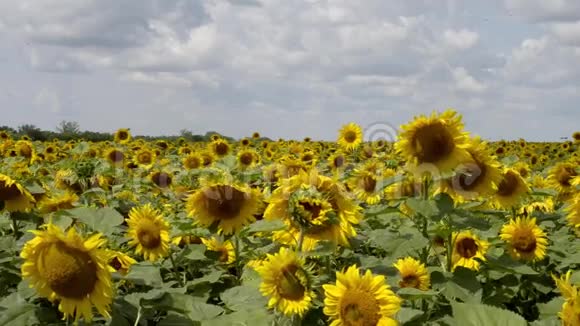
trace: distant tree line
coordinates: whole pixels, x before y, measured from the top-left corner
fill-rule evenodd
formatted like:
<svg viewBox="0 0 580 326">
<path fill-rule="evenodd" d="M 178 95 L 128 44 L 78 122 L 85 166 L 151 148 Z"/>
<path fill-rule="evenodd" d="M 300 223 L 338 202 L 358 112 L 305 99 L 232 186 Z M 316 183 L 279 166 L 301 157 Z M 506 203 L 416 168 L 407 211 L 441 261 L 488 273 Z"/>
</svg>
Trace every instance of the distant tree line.
<svg viewBox="0 0 580 326">
<path fill-rule="evenodd" d="M 73 140 L 77 140 L 81 139 L 87 141 L 99 142 L 100 141 L 112 141 L 114 137 L 114 133 L 106 132 L 82 131 L 78 123 L 73 121 L 61 121 L 55 131 L 47 130 L 43 130 L 32 124 L 25 124 L 15 128 L 8 126 L 0 126 L 0 130 L 4 130 L 11 134 L 15 138 L 19 138 L 23 136 L 27 136 L 34 141 L 45 141 L 55 139 L 66 141 Z M 166 140 L 171 141 L 180 138 L 193 142 L 199 142 L 208 141 L 212 135 L 217 134 L 226 139 L 233 141 L 233 138 L 225 136 L 213 131 L 206 132 L 204 135 L 196 134 L 188 130 L 182 129 L 179 135 L 167 136 L 151 136 L 133 135 L 133 138 L 138 138 L 150 141 L 159 140 Z"/>
</svg>

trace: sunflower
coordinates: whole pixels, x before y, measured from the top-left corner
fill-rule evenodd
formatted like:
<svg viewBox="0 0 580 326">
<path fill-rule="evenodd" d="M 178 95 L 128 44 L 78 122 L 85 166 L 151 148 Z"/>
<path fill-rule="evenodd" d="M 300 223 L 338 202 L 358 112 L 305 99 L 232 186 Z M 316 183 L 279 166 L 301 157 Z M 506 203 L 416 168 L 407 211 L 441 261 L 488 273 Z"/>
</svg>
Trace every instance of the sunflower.
<svg viewBox="0 0 580 326">
<path fill-rule="evenodd" d="M 297 256 L 295 252 L 282 247 L 277 254 L 268 254 L 266 259 L 260 266 L 255 267 L 262 279 L 260 286 L 260 291 L 264 296 L 269 297 L 268 307 L 273 308 L 282 313 L 288 316 L 296 315 L 303 316 L 310 308 L 315 295 L 311 288 L 312 282 L 309 275 L 310 271 L 304 266 L 304 259 Z"/>
<path fill-rule="evenodd" d="M 568 205 L 564 209 L 567 214 L 566 217 L 568 225 L 580 231 L 580 192 L 577 192 L 576 195 L 568 200 Z"/>
<path fill-rule="evenodd" d="M 362 128 L 358 124 L 350 123 L 345 125 L 340 129 L 338 138 L 337 143 L 346 151 L 351 151 L 357 148 L 361 144 L 363 139 L 363 135 Z"/>
<path fill-rule="evenodd" d="M 334 153 L 328 158 L 328 165 L 332 171 L 339 171 L 345 168 L 348 161 L 346 155 L 340 151 L 338 151 Z"/>
<path fill-rule="evenodd" d="M 129 245 L 136 247 L 136 254 L 142 254 L 144 258 L 152 262 L 156 261 L 160 258 L 167 256 L 169 248 L 169 225 L 164 219 L 162 215 L 148 203 L 144 206 L 132 208 L 129 214 L 127 235 L 130 238 Z"/>
<path fill-rule="evenodd" d="M 251 149 L 243 149 L 238 152 L 237 156 L 237 160 L 238 166 L 242 169 L 246 169 L 251 167 L 258 163 L 259 159 L 259 155 L 255 150 Z"/>
<path fill-rule="evenodd" d="M 28 140 L 18 140 L 14 146 L 16 151 L 18 155 L 29 159 L 33 158 L 35 156 L 35 152 L 33 144 Z"/>
<path fill-rule="evenodd" d="M 261 138 L 261 136 L 259 132 L 253 132 L 252 137 L 252 138 L 256 140 L 257 139 Z"/>
<path fill-rule="evenodd" d="M 131 266 L 137 263 L 137 261 L 128 255 L 124 253 L 118 251 L 112 250 L 107 250 L 108 258 L 108 263 L 111 267 L 122 275 L 126 275 L 128 273 Z"/>
<path fill-rule="evenodd" d="M 417 260 L 411 257 L 407 257 L 399 260 L 393 266 L 398 270 L 401 277 L 401 280 L 398 285 L 402 288 L 408 288 L 406 287 L 415 288 L 424 291 L 428 290 L 430 286 L 430 276 L 424 264 Z"/>
<path fill-rule="evenodd" d="M 500 238 L 508 243 L 508 250 L 510 254 L 514 259 L 531 261 L 540 260 L 544 258 L 546 254 L 546 248 L 548 241 L 545 232 L 536 225 L 536 218 L 524 218 L 518 217 L 503 226 L 500 233 Z"/>
<path fill-rule="evenodd" d="M 186 156 L 182 159 L 182 164 L 185 169 L 189 170 L 196 169 L 200 168 L 203 164 L 203 159 L 198 153 L 192 152 L 192 153 Z"/>
<path fill-rule="evenodd" d="M 25 244 L 20 255 L 24 260 L 21 270 L 23 278 L 29 282 L 30 286 L 35 288 L 39 295 L 48 299 L 52 302 L 59 300 L 59 310 L 63 313 L 65 318 L 72 317 L 76 321 L 83 317 L 87 322 L 93 319 L 92 307 L 93 305 L 102 316 L 110 317 L 109 312 L 113 297 L 113 287 L 110 271 L 107 265 L 108 257 L 106 251 L 99 249 L 107 243 L 100 233 L 85 239 L 77 233 L 75 228 L 70 228 L 66 234 L 57 226 L 48 223 L 42 230 L 31 231 L 36 236 Z"/>
<path fill-rule="evenodd" d="M 215 224 L 219 231 L 227 235 L 237 233 L 242 227 L 255 221 L 254 215 L 259 212 L 261 202 L 260 193 L 257 189 L 253 189 L 244 184 L 237 185 L 226 183 L 212 183 L 202 187 L 189 197 L 186 204 L 189 216 L 193 218 L 205 227 L 209 227 Z"/>
<path fill-rule="evenodd" d="M 135 153 L 133 161 L 136 165 L 146 168 L 150 168 L 155 162 L 156 158 L 156 156 L 155 152 L 147 148 L 141 148 Z"/>
<path fill-rule="evenodd" d="M 105 153 L 105 157 L 109 162 L 111 164 L 115 166 L 123 166 L 125 158 L 125 154 L 119 149 L 113 148 L 109 148 Z"/>
<path fill-rule="evenodd" d="M 27 211 L 34 206 L 35 200 L 28 190 L 7 175 L 0 174 L 0 211 L 4 210 L 9 212 L 22 211 Z"/>
<path fill-rule="evenodd" d="M 227 141 L 223 139 L 217 139 L 219 140 L 212 141 L 208 146 L 208 150 L 214 155 L 220 158 L 225 156 L 229 154 L 231 150 L 231 147 Z"/>
<path fill-rule="evenodd" d="M 552 278 L 553 278 L 564 299 L 564 304 L 563 302 L 562 308 L 558 315 L 562 321 L 562 325 L 567 326 L 576 326 L 580 324 L 580 294 L 577 285 L 571 284 L 571 271 L 569 270 L 565 275 L 558 278 L 552 274 Z"/>
<path fill-rule="evenodd" d="M 518 214 L 524 217 L 528 217 L 533 215 L 536 212 L 550 213 L 554 211 L 554 203 L 552 199 L 548 198 L 543 201 L 534 202 L 526 205 L 522 206 L 518 212 Z"/>
<path fill-rule="evenodd" d="M 393 318 L 400 309 L 402 300 L 394 294 L 390 288 L 386 283 L 384 275 L 373 275 L 369 269 L 361 276 L 359 270 L 356 265 L 352 265 L 344 272 L 336 272 L 336 284 L 327 284 L 323 285 L 325 295 L 323 312 L 331 319 L 330 326 L 371 325 L 396 325 L 397 323 Z"/>
<path fill-rule="evenodd" d="M 548 177 L 548 182 L 553 188 L 557 190 L 561 193 L 568 193 L 575 189 L 571 183 L 574 178 L 578 176 L 576 169 L 576 165 L 572 163 L 568 162 L 560 162 L 553 166 L 549 172 Z"/>
<path fill-rule="evenodd" d="M 484 256 L 489 246 L 488 242 L 480 239 L 474 234 L 468 230 L 458 233 L 454 232 L 452 236 L 453 240 L 453 247 L 452 258 L 453 270 L 459 266 L 469 269 L 475 270 L 479 270 L 480 263 L 477 259 L 484 261 L 486 260 Z"/>
<path fill-rule="evenodd" d="M 158 187 L 163 189 L 166 188 L 170 187 L 172 183 L 172 175 L 168 173 L 159 171 L 154 172 L 149 175 L 151 182 L 152 182 Z"/>
<path fill-rule="evenodd" d="M 509 209 L 519 205 L 523 197 L 527 195 L 530 190 L 525 180 L 520 176 L 518 172 L 512 169 L 506 169 L 502 175 L 502 179 L 497 188 L 497 191 L 493 198 L 495 207 Z"/>
<path fill-rule="evenodd" d="M 401 126 L 401 132 L 395 145 L 395 149 L 415 168 L 423 164 L 430 164 L 436 167 L 439 173 L 445 175 L 451 173 L 459 164 L 471 161 L 469 153 L 466 149 L 468 145 L 468 138 L 467 133 L 463 131 L 463 124 L 460 117 L 454 110 L 448 110 L 438 116 L 435 112 L 430 117 L 420 116 L 415 118 L 411 123 Z"/>
<path fill-rule="evenodd" d="M 215 252 L 219 254 L 218 258 L 219 262 L 226 264 L 231 264 L 236 261 L 235 249 L 231 241 L 227 240 L 225 241 L 216 237 L 212 237 L 208 239 L 202 237 L 201 241 L 206 247 L 208 251 Z"/>
<path fill-rule="evenodd" d="M 317 169 L 313 169 L 309 172 L 303 172 L 289 179 L 283 180 L 280 186 L 273 192 L 268 205 L 264 213 L 264 218 L 268 220 L 281 219 L 289 226 L 288 232 L 294 233 L 304 228 L 304 240 L 327 240 L 345 246 L 349 245 L 348 238 L 356 236 L 354 226 L 362 220 L 361 208 L 353 202 L 343 186 L 328 177 L 319 175 Z"/>
<path fill-rule="evenodd" d="M 580 131 L 577 131 L 572 134 L 572 137 L 575 143 L 580 143 Z"/>
<path fill-rule="evenodd" d="M 59 194 L 54 194 L 48 197 L 43 198 L 38 204 L 38 208 L 40 212 L 45 213 L 55 212 L 61 210 L 74 208 L 74 203 L 78 201 L 79 197 L 74 193 L 69 191 L 66 191 Z"/>
<path fill-rule="evenodd" d="M 448 193 L 456 200 L 473 200 L 479 197 L 487 197 L 493 195 L 502 179 L 500 165 L 491 155 L 486 147 L 486 143 L 477 138 L 470 140 L 466 149 L 471 157 L 470 161 L 459 165 L 455 170 L 454 176 L 442 182 L 439 191 Z"/>
<path fill-rule="evenodd" d="M 120 144 L 124 144 L 128 143 L 131 139 L 131 135 L 130 130 L 125 128 L 121 128 L 116 131 L 114 135 L 114 140 L 115 142 Z"/>
</svg>

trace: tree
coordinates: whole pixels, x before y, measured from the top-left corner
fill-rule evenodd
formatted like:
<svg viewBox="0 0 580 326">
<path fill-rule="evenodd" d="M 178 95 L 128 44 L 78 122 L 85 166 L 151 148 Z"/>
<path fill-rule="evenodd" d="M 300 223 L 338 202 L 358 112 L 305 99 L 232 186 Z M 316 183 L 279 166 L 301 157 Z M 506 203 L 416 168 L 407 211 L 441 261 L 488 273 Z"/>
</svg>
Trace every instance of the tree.
<svg viewBox="0 0 580 326">
<path fill-rule="evenodd" d="M 76 135 L 80 133 L 80 126 L 78 122 L 72 121 L 68 121 L 64 120 L 59 123 L 59 124 L 56 129 L 57 131 L 58 132 L 64 135 Z"/>
<path fill-rule="evenodd" d="M 18 134 L 22 135 L 26 135 L 30 137 L 33 140 L 45 141 L 46 140 L 46 136 L 44 132 L 39 128 L 34 125 L 30 124 L 25 124 L 18 127 Z"/>
</svg>

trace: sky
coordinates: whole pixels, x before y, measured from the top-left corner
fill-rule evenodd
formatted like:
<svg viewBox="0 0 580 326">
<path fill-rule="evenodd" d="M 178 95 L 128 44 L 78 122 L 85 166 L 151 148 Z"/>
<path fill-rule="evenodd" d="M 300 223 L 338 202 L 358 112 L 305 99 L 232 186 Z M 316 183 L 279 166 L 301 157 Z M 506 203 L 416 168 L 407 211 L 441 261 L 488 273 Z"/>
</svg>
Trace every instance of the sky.
<svg viewBox="0 0 580 326">
<path fill-rule="evenodd" d="M 0 0 L 0 125 L 18 126 L 27 123 L 53 131 L 61 120 L 77 121 L 83 130 L 112 131 L 127 126 L 134 134 L 157 135 L 176 135 L 184 128 L 200 135 L 213 130 L 232 137 L 245 137 L 256 131 L 269 138 L 335 140 L 342 125 L 352 121 L 362 126 L 368 140 L 396 137 L 398 127 L 418 115 L 453 108 L 462 114 L 466 130 L 487 139 L 526 139 L 536 141 L 556 141 L 580 129 L 580 1 L 576 0 L 407 0 L 60 0 Z"/>
</svg>

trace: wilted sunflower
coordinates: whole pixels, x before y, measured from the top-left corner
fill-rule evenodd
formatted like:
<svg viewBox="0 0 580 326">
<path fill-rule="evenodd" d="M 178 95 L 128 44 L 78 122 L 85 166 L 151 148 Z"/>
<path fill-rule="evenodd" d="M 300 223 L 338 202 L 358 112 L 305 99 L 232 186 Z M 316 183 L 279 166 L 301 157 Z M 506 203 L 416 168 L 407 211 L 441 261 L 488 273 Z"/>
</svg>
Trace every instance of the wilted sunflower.
<svg viewBox="0 0 580 326">
<path fill-rule="evenodd" d="M 219 231 L 227 235 L 236 233 L 243 227 L 255 221 L 254 215 L 259 211 L 261 203 L 260 193 L 257 189 L 253 189 L 244 184 L 237 185 L 226 183 L 214 183 L 203 186 L 188 198 L 186 205 L 188 212 L 188 216 L 193 218 L 206 228 L 216 224 Z"/>
<path fill-rule="evenodd" d="M 225 241 L 216 237 L 212 237 L 208 239 L 202 237 L 201 241 L 206 247 L 210 251 L 219 253 L 218 261 L 225 264 L 231 264 L 236 261 L 235 249 L 231 241 L 227 240 Z"/>
<path fill-rule="evenodd" d="M 402 288 L 415 288 L 423 291 L 427 291 L 430 286 L 430 276 L 424 264 L 417 260 L 411 257 L 407 257 L 399 260 L 393 265 L 399 272 L 401 279 L 398 285 Z"/>
<path fill-rule="evenodd" d="M 261 265 L 255 268 L 263 280 L 260 286 L 260 291 L 264 296 L 269 297 L 268 307 L 273 308 L 282 313 L 288 316 L 298 315 L 303 316 L 310 308 L 315 295 L 311 288 L 310 271 L 305 268 L 304 263 L 304 259 L 297 256 L 295 252 L 283 247 L 275 255 L 268 254 L 267 259 Z"/>
<path fill-rule="evenodd" d="M 374 275 L 368 269 L 362 277 L 356 265 L 352 265 L 344 272 L 336 272 L 336 283 L 323 285 L 325 295 L 323 312 L 330 318 L 332 326 L 371 325 L 397 325 L 397 322 L 393 319 L 396 313 L 400 310 L 402 301 L 400 298 L 395 295 L 387 284 L 383 275 Z"/>
<path fill-rule="evenodd" d="M 502 175 L 502 179 L 498 186 L 493 198 L 495 206 L 500 208 L 509 209 L 518 206 L 523 198 L 528 194 L 530 190 L 525 180 L 520 176 L 518 172 L 512 169 L 507 169 Z"/>
<path fill-rule="evenodd" d="M 467 133 L 463 131 L 463 124 L 460 117 L 454 110 L 448 110 L 438 116 L 435 112 L 430 117 L 422 116 L 416 117 L 411 123 L 401 126 L 401 132 L 395 145 L 395 149 L 410 163 L 412 167 L 417 167 L 423 164 L 430 164 L 437 168 L 439 173 L 445 175 L 451 173 L 459 164 L 471 161 L 470 155 L 466 149 L 468 145 L 468 138 Z"/>
<path fill-rule="evenodd" d="M 129 214 L 127 235 L 130 238 L 129 245 L 136 247 L 135 253 L 143 255 L 144 259 L 154 262 L 161 258 L 167 256 L 169 248 L 169 225 L 157 209 L 154 209 L 149 203 L 143 206 L 132 208 Z"/>
<path fill-rule="evenodd" d="M 27 211 L 34 206 L 35 200 L 28 190 L 27 190 L 20 184 L 8 176 L 0 173 L 0 211 L 4 210 L 9 212 L 22 211 Z"/>
<path fill-rule="evenodd" d="M 337 141 L 343 150 L 347 151 L 351 151 L 355 149 L 362 143 L 363 139 L 363 135 L 362 128 L 358 124 L 350 123 L 345 125 L 340 129 L 338 139 Z"/>
<path fill-rule="evenodd" d="M 475 270 L 479 270 L 480 264 L 479 260 L 486 261 L 485 255 L 489 246 L 488 242 L 480 239 L 470 231 L 468 230 L 458 233 L 454 232 L 452 236 L 453 240 L 452 265 L 453 270 L 459 266 L 469 269 Z"/>
<path fill-rule="evenodd" d="M 575 189 L 572 184 L 573 179 L 578 176 L 576 169 L 577 165 L 569 162 L 560 162 L 553 166 L 550 170 L 548 176 L 548 181 L 550 185 L 561 193 L 568 193 Z"/>
<path fill-rule="evenodd" d="M 544 259 L 546 252 L 546 248 L 548 241 L 545 232 L 537 226 L 535 218 L 524 218 L 518 217 L 503 226 L 500 233 L 500 238 L 508 243 L 508 250 L 510 254 L 514 259 L 531 261 Z"/>
<path fill-rule="evenodd" d="M 116 131 L 114 135 L 114 140 L 115 142 L 120 144 L 124 144 L 128 143 L 131 139 L 131 135 L 130 130 L 125 128 L 121 128 Z"/>
<path fill-rule="evenodd" d="M 99 313 L 106 317 L 110 317 L 109 312 L 113 297 L 113 289 L 106 251 L 99 249 L 107 243 L 100 233 L 85 239 L 78 234 L 74 228 L 70 228 L 66 234 L 58 227 L 50 224 L 44 226 L 44 230 L 32 231 L 36 236 L 25 244 L 20 255 L 24 260 L 21 270 L 23 278 L 29 282 L 30 286 L 35 288 L 39 295 L 53 301 L 59 301 L 59 310 L 63 313 L 65 318 L 72 317 L 76 321 L 83 317 L 87 322 L 93 319 L 92 306 L 95 306 Z"/>
<path fill-rule="evenodd" d="M 192 152 L 192 153 L 183 158 L 182 161 L 183 167 L 188 170 L 197 169 L 203 166 L 203 159 L 198 153 L 194 152 Z"/>
<path fill-rule="evenodd" d="M 108 258 L 108 263 L 111 267 L 122 275 L 126 275 L 128 273 L 131 266 L 137 263 L 137 261 L 128 255 L 124 253 L 118 251 L 112 250 L 107 250 Z"/>
<path fill-rule="evenodd" d="M 59 194 L 54 194 L 50 196 L 43 198 L 38 204 L 38 208 L 40 212 L 45 213 L 55 212 L 61 210 L 66 209 L 70 209 L 74 207 L 74 203 L 78 201 L 79 197 L 74 193 L 69 191 L 66 191 Z"/>
<path fill-rule="evenodd" d="M 486 147 L 486 143 L 481 141 L 478 137 L 468 142 L 467 150 L 471 157 L 470 161 L 460 164 L 455 170 L 454 176 L 442 182 L 439 191 L 448 193 L 456 200 L 472 200 L 482 197 L 484 198 L 493 195 L 502 179 L 500 164 L 491 156 Z"/>
<path fill-rule="evenodd" d="M 147 148 L 141 148 L 135 153 L 134 157 L 133 162 L 139 166 L 146 168 L 150 168 L 155 162 L 156 158 L 156 156 L 155 152 Z"/>
</svg>

